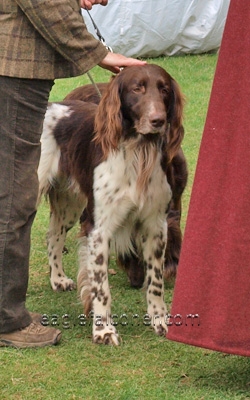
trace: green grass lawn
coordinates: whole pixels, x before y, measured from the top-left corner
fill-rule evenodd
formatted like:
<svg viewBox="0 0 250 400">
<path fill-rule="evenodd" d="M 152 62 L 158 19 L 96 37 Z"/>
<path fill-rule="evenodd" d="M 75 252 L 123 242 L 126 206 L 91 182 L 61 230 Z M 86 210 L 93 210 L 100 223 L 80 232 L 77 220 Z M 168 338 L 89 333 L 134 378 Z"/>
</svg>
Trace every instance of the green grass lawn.
<svg viewBox="0 0 250 400">
<path fill-rule="evenodd" d="M 160 399 L 175 400 L 250 399 L 250 358 L 227 355 L 168 341 L 164 338 L 157 337 L 151 329 L 143 325 L 142 318 L 146 311 L 145 293 L 141 290 L 131 289 L 125 276 L 112 259 L 111 268 L 115 269 L 116 274 L 109 277 L 112 297 L 112 312 L 120 316 L 124 314 L 131 317 L 127 326 L 117 325 L 122 341 L 121 345 L 117 347 L 94 345 L 91 340 L 91 325 L 81 326 L 79 316 L 83 311 L 76 292 L 55 293 L 50 289 L 46 244 L 46 234 L 49 217 L 48 206 L 44 201 L 39 209 L 33 228 L 30 270 L 30 280 L 27 299 L 28 309 L 46 314 L 52 319 L 52 314 L 57 316 L 58 327 L 62 330 L 63 336 L 60 345 L 51 348 L 18 350 L 9 348 L 0 348 L 0 387 L 1 399 L 11 400 L 52 399 L 114 399 L 125 400 Z M 174 57 L 149 60 L 163 66 L 179 83 L 186 98 L 185 115 L 185 138 L 183 144 L 189 167 L 189 182 L 184 195 L 182 225 L 184 229 L 197 158 L 217 59 L 217 55 Z M 67 274 L 75 279 L 77 271 L 77 227 L 68 234 L 67 245 L 70 253 L 64 256 L 64 263 Z M 57 81 L 51 93 L 51 101 L 62 100 L 65 95 L 74 88 L 90 81 L 88 75 L 81 77 Z M 90 73 L 95 81 L 109 81 L 110 73 L 97 67 Z M 166 284 L 165 299 L 170 309 L 173 294 L 174 282 Z M 132 319 L 133 314 L 139 314 L 139 319 Z"/>
</svg>

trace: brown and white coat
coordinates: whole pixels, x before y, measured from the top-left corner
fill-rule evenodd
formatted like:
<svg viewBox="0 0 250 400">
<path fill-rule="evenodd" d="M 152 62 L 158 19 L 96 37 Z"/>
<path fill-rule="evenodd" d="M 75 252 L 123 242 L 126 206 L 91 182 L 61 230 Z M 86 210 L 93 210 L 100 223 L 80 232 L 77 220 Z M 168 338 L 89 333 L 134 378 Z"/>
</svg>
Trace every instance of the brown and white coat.
<svg viewBox="0 0 250 400">
<path fill-rule="evenodd" d="M 152 325 L 157 334 L 166 334 L 167 328 L 163 276 L 165 250 L 167 241 L 167 214 L 172 197 L 171 189 L 168 181 L 169 165 L 179 149 L 183 136 L 182 118 L 183 100 L 179 87 L 172 77 L 159 66 L 149 65 L 126 68 L 111 81 L 98 106 L 91 103 L 74 100 L 49 105 L 45 120 L 42 138 L 42 154 L 39 168 L 40 194 L 49 194 L 51 209 L 51 215 L 48 242 L 50 262 L 57 265 L 51 278 L 52 287 L 56 290 L 60 285 L 72 288 L 74 283 L 64 275 L 61 258 L 66 233 L 78 220 L 80 215 L 84 212 L 79 253 L 78 287 L 86 312 L 93 310 L 95 316 L 101 316 L 101 324 L 93 324 L 93 340 L 97 343 L 118 344 L 118 335 L 113 324 L 107 324 L 107 316 L 111 316 L 111 298 L 108 280 L 108 265 L 112 242 L 118 256 L 122 257 L 135 251 L 145 267 L 145 285 L 147 289 L 147 311 L 152 321 Z"/>
</svg>

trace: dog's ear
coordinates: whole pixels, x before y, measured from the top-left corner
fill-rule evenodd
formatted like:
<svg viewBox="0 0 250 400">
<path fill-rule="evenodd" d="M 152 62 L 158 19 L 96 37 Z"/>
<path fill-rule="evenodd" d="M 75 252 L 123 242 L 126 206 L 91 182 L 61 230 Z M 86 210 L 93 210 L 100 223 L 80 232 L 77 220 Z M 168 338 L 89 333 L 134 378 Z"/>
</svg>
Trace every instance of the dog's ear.
<svg viewBox="0 0 250 400">
<path fill-rule="evenodd" d="M 95 141 L 101 145 L 104 156 L 105 159 L 107 155 L 111 150 L 116 150 L 122 133 L 122 120 L 121 105 L 119 89 L 120 87 L 120 82 L 119 75 L 112 78 L 98 106 L 98 107 L 95 119 Z"/>
<path fill-rule="evenodd" d="M 171 162 L 172 159 L 176 154 L 180 146 L 183 139 L 184 133 L 184 129 L 182 124 L 183 122 L 183 117 L 184 97 L 177 82 L 171 77 L 171 96 L 168 117 L 169 128 L 168 147 L 169 161 Z"/>
</svg>

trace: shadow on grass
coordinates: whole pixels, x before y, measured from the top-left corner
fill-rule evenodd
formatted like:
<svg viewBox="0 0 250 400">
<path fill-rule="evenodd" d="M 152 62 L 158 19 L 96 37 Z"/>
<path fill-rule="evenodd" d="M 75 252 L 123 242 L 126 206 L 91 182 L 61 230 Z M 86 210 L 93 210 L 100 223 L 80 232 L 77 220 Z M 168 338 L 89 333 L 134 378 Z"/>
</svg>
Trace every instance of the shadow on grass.
<svg viewBox="0 0 250 400">
<path fill-rule="evenodd" d="M 186 345 L 181 344 L 182 350 L 185 346 L 185 358 L 189 353 L 190 357 L 189 364 L 185 372 L 180 377 L 179 382 L 180 386 L 184 386 L 195 387 L 203 392 L 207 390 L 207 394 L 214 392 L 224 393 L 231 396 L 229 398 L 246 399 L 250 399 L 250 358 L 221 353 Z M 210 398 L 209 395 L 205 399 Z"/>
</svg>

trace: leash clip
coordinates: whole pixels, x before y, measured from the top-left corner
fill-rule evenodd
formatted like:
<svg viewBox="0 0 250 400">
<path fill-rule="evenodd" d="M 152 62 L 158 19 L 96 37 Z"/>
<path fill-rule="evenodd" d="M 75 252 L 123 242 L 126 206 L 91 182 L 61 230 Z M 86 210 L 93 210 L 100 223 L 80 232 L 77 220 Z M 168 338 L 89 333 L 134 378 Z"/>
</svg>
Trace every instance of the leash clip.
<svg viewBox="0 0 250 400">
<path fill-rule="evenodd" d="M 96 24 L 93 19 L 88 9 L 86 9 L 87 12 L 90 18 L 96 33 L 98 37 L 100 42 L 104 45 L 109 52 L 113 52 L 112 48 L 106 44 L 105 40 Z"/>
</svg>

